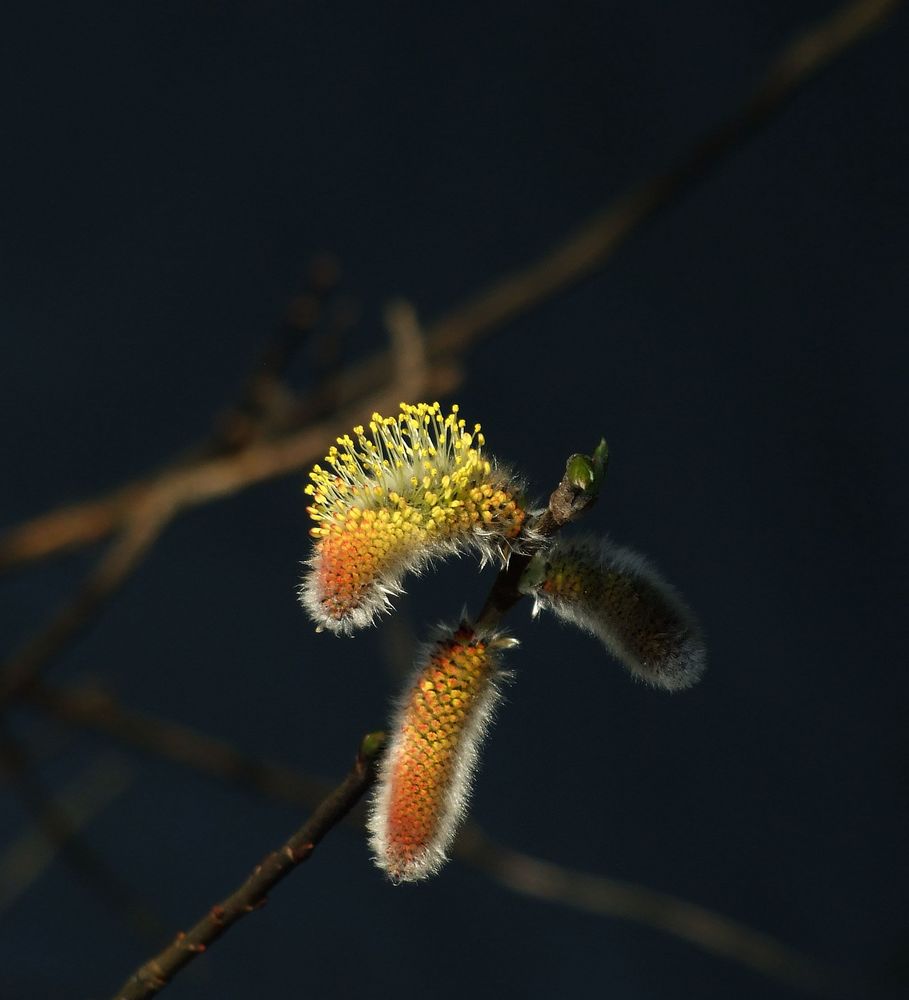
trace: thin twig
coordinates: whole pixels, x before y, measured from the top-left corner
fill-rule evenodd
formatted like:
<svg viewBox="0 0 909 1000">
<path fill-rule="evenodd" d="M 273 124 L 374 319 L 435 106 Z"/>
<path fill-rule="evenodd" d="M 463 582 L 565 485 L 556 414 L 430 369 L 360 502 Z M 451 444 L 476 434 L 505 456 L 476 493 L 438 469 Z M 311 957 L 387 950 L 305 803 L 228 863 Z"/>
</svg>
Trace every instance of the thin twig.
<svg viewBox="0 0 909 1000">
<path fill-rule="evenodd" d="M 46 664 L 83 630 L 109 599 L 126 581 L 155 542 L 175 512 L 175 506 L 164 497 L 159 496 L 134 508 L 124 529 L 89 574 L 74 596 L 61 607 L 44 629 L 28 640 L 0 669 L 0 708 L 33 684 Z"/>
<path fill-rule="evenodd" d="M 429 367 L 424 333 L 420 325 L 414 305 L 405 299 L 397 299 L 386 304 L 383 314 L 384 322 L 391 340 L 396 380 L 401 390 L 402 399 L 407 400 L 420 398 L 423 386 L 428 382 Z"/>
<path fill-rule="evenodd" d="M 305 342 L 317 329 L 328 299 L 337 287 L 340 274 L 338 262 L 331 255 L 323 254 L 315 258 L 309 268 L 306 290 L 292 300 L 278 329 L 264 347 L 235 403 L 215 420 L 215 435 L 195 455 L 195 459 L 238 450 L 257 438 L 265 437 L 294 425 L 294 417 L 298 401 L 284 379 L 295 357 Z"/>
<path fill-rule="evenodd" d="M 170 945 L 136 971 L 116 994 L 116 1000 L 142 1000 L 155 995 L 170 982 L 174 975 L 205 951 L 239 920 L 263 906 L 269 892 L 298 866 L 309 859 L 317 845 L 328 832 L 342 820 L 373 783 L 375 776 L 375 765 L 383 744 L 382 734 L 374 733 L 364 738 L 353 767 L 341 784 L 318 806 L 312 816 L 282 847 L 266 856 L 239 888 L 213 908 L 186 933 L 180 933 Z"/>
<path fill-rule="evenodd" d="M 703 950 L 747 966 L 775 980 L 813 990 L 828 989 L 834 975 L 821 964 L 767 935 L 725 916 L 643 886 L 575 870 L 516 851 L 493 841 L 473 823 L 468 822 L 455 843 L 454 857 L 515 893 L 603 916 L 635 922 L 687 942 Z M 128 709 L 101 692 L 79 689 L 49 689 L 42 687 L 29 691 L 28 702 L 64 724 L 104 735 L 122 745 L 155 755 L 223 782 L 275 800 L 309 808 L 328 792 L 328 786 L 283 764 L 248 754 L 192 728 Z"/>
<path fill-rule="evenodd" d="M 582 515 L 597 500 L 597 490 L 581 484 L 574 480 L 566 467 L 566 471 L 550 498 L 546 508 L 529 526 L 519 554 L 512 554 L 506 566 L 500 571 L 476 620 L 476 627 L 486 629 L 494 629 L 507 612 L 524 596 L 518 587 L 521 578 L 535 551 L 564 526 Z"/>
<path fill-rule="evenodd" d="M 138 565 L 167 523 L 183 508 L 203 503 L 214 496 L 236 492 L 241 482 L 247 483 L 269 478 L 280 468 L 286 471 L 301 466 L 301 452 L 307 456 L 323 449 L 326 440 L 331 440 L 363 414 L 344 414 L 293 436 L 179 469 L 150 486 L 139 504 L 132 509 L 125 528 L 73 598 L 64 605 L 45 628 L 31 639 L 0 668 L 0 709 L 32 684 L 46 664 L 66 646 L 92 619 Z M 430 391 L 450 388 L 450 371 L 442 368 L 430 370 L 418 360 L 416 367 L 409 354 L 401 363 L 401 376 L 407 387 Z M 401 395 L 399 382 L 396 378 L 391 385 L 371 401 L 374 409 L 396 407 Z M 399 352 L 415 350 L 413 339 L 398 345 Z"/>
<path fill-rule="evenodd" d="M 27 551 L 25 558 L 42 557 L 83 542 L 82 528 L 78 526 L 84 511 L 88 509 L 88 524 L 91 541 L 104 536 L 140 503 L 169 502 L 176 512 L 229 496 L 251 485 L 304 468 L 324 451 L 324 445 L 362 418 L 364 411 L 395 409 L 400 401 L 398 387 L 394 384 L 374 395 L 360 400 L 356 408 L 341 411 L 331 418 L 281 438 L 260 441 L 235 454 L 172 470 L 142 485 L 132 485 L 108 498 L 64 510 L 60 519 L 39 519 L 24 526 L 24 533 L 14 530 L 7 545 L 0 546 L 0 567 L 22 561 L 21 556 Z M 451 368 L 436 367 L 432 372 L 426 392 L 443 394 L 452 388 L 454 374 Z"/>
<path fill-rule="evenodd" d="M 706 175 L 747 140 L 756 134 L 811 80 L 870 31 L 882 25 L 905 0 L 851 0 L 783 46 L 758 85 L 742 106 L 708 133 L 670 169 L 634 187 L 605 210 L 593 216 L 565 240 L 533 264 L 502 279 L 427 329 L 431 358 L 464 348 L 475 340 L 582 279 L 601 266 L 635 231 Z"/>
<path fill-rule="evenodd" d="M 710 953 L 738 963 L 769 978 L 796 988 L 828 997 L 852 997 L 857 993 L 841 970 L 835 971 L 783 944 L 773 937 L 689 901 L 627 882 L 572 869 L 531 856 L 494 842 L 476 824 L 469 824 L 458 838 L 455 850 L 456 857 L 511 891 L 540 900 L 603 916 L 639 924 L 668 934 Z"/>
<path fill-rule="evenodd" d="M 763 127 L 796 93 L 833 61 L 891 16 L 905 0 L 853 0 L 782 48 L 755 91 L 737 111 L 710 132 L 672 168 L 633 188 L 602 212 L 595 215 L 540 259 L 491 285 L 426 328 L 426 350 L 430 363 L 451 361 L 478 340 L 584 278 L 603 265 L 628 238 Z M 209 470 L 201 476 L 210 486 L 193 491 L 193 503 L 207 503 L 269 478 L 295 472 L 319 457 L 323 440 L 331 440 L 336 434 L 312 433 L 311 421 L 338 408 L 355 410 L 354 424 L 375 405 L 375 389 L 388 381 L 393 363 L 392 351 L 387 350 L 325 382 L 300 408 L 296 419 L 305 429 L 278 442 L 267 440 L 251 445 L 243 460 L 227 470 Z M 157 476 L 131 483 L 97 499 L 59 508 L 15 526 L 0 541 L 0 571 L 100 540 L 118 527 L 136 504 L 156 487 L 171 492 L 170 479 L 183 473 L 172 468 Z M 332 420 L 331 431 L 342 425 Z"/>
<path fill-rule="evenodd" d="M 26 693 L 24 702 L 39 709 L 58 721 L 75 728 L 98 733 L 126 746 L 147 752 L 234 786 L 243 788 L 265 797 L 308 808 L 321 799 L 330 789 L 326 783 L 302 776 L 293 768 L 244 753 L 228 743 L 185 725 L 125 707 L 108 694 L 99 690 L 80 688 L 53 688 L 40 683 Z"/>
<path fill-rule="evenodd" d="M 35 827 L 8 845 L 0 855 L 0 912 L 4 911 L 23 895 L 57 857 L 69 865 L 90 888 L 97 891 L 142 933 L 159 929 L 159 923 L 147 907 L 138 900 L 132 891 L 82 839 L 82 831 L 105 808 L 128 788 L 133 778 L 119 759 L 106 759 L 94 764 L 52 800 L 24 770 L 21 753 L 7 742 L 2 749 L 2 766 L 17 789 L 27 811 L 35 823 Z"/>
</svg>

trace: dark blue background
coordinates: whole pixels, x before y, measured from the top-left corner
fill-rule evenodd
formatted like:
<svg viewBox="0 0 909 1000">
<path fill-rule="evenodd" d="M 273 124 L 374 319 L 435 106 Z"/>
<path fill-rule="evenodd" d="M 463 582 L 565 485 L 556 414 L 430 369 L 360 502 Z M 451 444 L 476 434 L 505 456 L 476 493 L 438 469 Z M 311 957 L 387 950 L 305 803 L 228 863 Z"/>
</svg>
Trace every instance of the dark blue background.
<svg viewBox="0 0 909 1000">
<path fill-rule="evenodd" d="M 497 839 L 544 858 L 675 893 L 771 932 L 795 947 L 863 974 L 878 971 L 907 939 L 906 504 L 905 468 L 907 81 L 908 17 L 903 12 L 811 84 L 764 132 L 636 236 L 601 273 L 515 322 L 471 352 L 458 400 L 467 419 L 483 422 L 491 451 L 522 469 L 542 495 L 556 481 L 566 455 L 607 436 L 613 455 L 604 499 L 585 525 L 647 552 L 699 612 L 709 639 L 711 670 L 698 690 L 672 698 L 633 685 L 591 640 L 516 610 L 516 677 L 485 753 L 472 813 Z M 406 293 L 428 321 L 499 274 L 530 260 L 640 177 L 665 166 L 742 101 L 780 45 L 830 2 L 593 3 L 464 5 L 250 2 L 19 4 L 6 14 L 0 312 L 4 523 L 105 489 L 163 462 L 201 433 L 234 392 L 317 250 L 335 250 L 363 311 L 348 356 L 380 347 L 382 302 Z M 100 623 L 54 667 L 53 680 L 102 679 L 128 702 L 328 777 L 343 773 L 360 733 L 381 725 L 393 689 L 381 628 L 348 640 L 314 635 L 293 594 L 308 542 L 298 475 L 182 516 Z M 168 997 L 573 996 L 713 1000 L 798 995 L 655 932 L 516 897 L 455 862 L 428 884 L 392 889 L 371 866 L 362 837 L 338 830 L 268 904 L 171 987 Z M 92 822 L 87 838 L 176 928 L 188 925 L 299 823 L 299 814 L 136 755 L 132 788 Z M 150 949 L 58 863 L 0 921 L 0 995 L 13 998 L 106 997 Z M 91 564 L 82 553 L 3 580 L 0 626 L 7 650 L 42 622 Z M 491 578 L 448 564 L 401 603 L 418 634 L 480 601 Z M 107 748 L 85 735 L 45 761 L 41 775 L 58 788 Z M 0 810 L 5 842 L 24 829 L 22 809 L 9 797 Z M 22 713 L 16 732 L 39 742 L 47 737 Z"/>
</svg>

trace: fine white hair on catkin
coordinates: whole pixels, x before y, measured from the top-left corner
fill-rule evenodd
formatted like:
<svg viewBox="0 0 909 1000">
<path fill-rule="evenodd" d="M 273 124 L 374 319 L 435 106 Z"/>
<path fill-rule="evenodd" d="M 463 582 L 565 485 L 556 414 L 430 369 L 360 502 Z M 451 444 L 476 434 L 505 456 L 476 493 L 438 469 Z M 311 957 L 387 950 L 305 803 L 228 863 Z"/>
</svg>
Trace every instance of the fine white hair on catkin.
<svg viewBox="0 0 909 1000">
<path fill-rule="evenodd" d="M 506 561 L 510 550 L 521 547 L 527 515 L 522 481 L 484 452 L 485 440 L 478 423 L 468 427 L 455 404 L 446 415 L 438 403 L 401 404 L 398 415 L 387 417 L 375 413 L 367 426 L 359 425 L 329 448 L 324 467 L 315 465 L 305 490 L 312 500 L 307 510 L 315 525 L 310 530 L 315 545 L 298 596 L 318 627 L 346 635 L 373 622 L 377 615 L 390 609 L 392 598 L 401 593 L 404 578 L 447 556 L 473 550 L 483 561 Z"/>
<path fill-rule="evenodd" d="M 521 589 L 535 598 L 534 615 L 545 609 L 597 637 L 636 679 L 667 691 L 683 690 L 698 682 L 706 669 L 706 651 L 701 630 L 692 612 L 678 593 L 641 554 L 604 539 L 583 537 L 556 540 L 549 548 L 535 556 L 522 581 Z"/>
<path fill-rule="evenodd" d="M 502 682 L 508 676 L 500 667 L 501 651 L 517 643 L 501 633 L 477 633 L 466 621 L 455 629 L 440 629 L 435 639 L 420 651 L 415 671 L 396 703 L 390 727 L 390 743 L 384 755 L 370 805 L 368 825 L 370 844 L 376 864 L 396 883 L 422 880 L 437 872 L 447 859 L 447 852 L 466 813 L 481 746 L 500 698 Z"/>
</svg>

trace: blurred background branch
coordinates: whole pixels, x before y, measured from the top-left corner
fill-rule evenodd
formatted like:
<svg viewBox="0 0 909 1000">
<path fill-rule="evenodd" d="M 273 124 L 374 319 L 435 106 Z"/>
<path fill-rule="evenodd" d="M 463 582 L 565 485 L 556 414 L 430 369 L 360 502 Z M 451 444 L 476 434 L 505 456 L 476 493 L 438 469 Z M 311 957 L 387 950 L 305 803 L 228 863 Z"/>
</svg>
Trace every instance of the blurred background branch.
<svg viewBox="0 0 909 1000">
<path fill-rule="evenodd" d="M 0 731 L 0 767 L 8 785 L 13 790 L 34 827 L 8 845 L 0 856 L 0 913 L 5 911 L 30 888 L 51 863 L 58 859 L 142 936 L 161 932 L 162 924 L 138 895 L 83 838 L 82 832 L 97 815 L 125 792 L 133 780 L 133 775 L 121 759 L 109 756 L 96 761 L 54 796 L 44 786 L 22 746 L 7 731 Z"/>
<path fill-rule="evenodd" d="M 666 172 L 640 183 L 537 260 L 485 288 L 425 328 L 425 354 L 431 375 L 424 389 L 430 395 L 451 392 L 461 378 L 455 365 L 473 343 L 603 267 L 615 251 L 653 216 L 706 176 L 768 122 L 797 92 L 828 65 L 896 11 L 905 0 L 853 0 L 784 46 L 751 96 L 736 112 L 717 126 Z M 152 477 L 124 485 L 97 499 L 60 508 L 11 528 L 0 541 L 0 571 L 47 557 L 64 550 L 95 543 L 119 527 L 149 495 L 171 500 L 177 509 L 208 503 L 270 478 L 300 472 L 321 456 L 324 446 L 367 413 L 397 405 L 400 359 L 393 347 L 326 380 L 297 407 L 294 427 L 283 427 L 281 435 L 252 441 L 232 458 L 202 463 L 188 470 L 172 467 Z M 265 357 L 277 359 L 281 373 L 297 338 L 270 348 Z M 253 376 L 238 408 L 243 409 L 260 384 Z"/>
</svg>

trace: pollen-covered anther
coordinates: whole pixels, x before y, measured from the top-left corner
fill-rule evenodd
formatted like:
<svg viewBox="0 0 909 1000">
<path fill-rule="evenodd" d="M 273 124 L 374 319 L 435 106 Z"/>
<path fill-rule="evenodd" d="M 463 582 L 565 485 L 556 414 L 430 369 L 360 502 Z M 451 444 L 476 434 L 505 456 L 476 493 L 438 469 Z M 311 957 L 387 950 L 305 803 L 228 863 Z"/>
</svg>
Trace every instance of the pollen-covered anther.
<svg viewBox="0 0 909 1000">
<path fill-rule="evenodd" d="M 465 623 L 431 644 L 419 658 L 417 670 L 398 705 L 391 725 L 389 749 L 384 757 L 371 806 L 369 822 L 370 840 L 376 862 L 395 882 L 420 880 L 434 873 L 445 862 L 447 850 L 465 813 L 480 744 L 499 695 L 500 653 L 516 641 L 500 634 L 477 634 L 471 625 Z"/>
<path fill-rule="evenodd" d="M 522 577 L 521 589 L 535 598 L 534 614 L 543 608 L 597 636 L 609 650 L 637 679 L 672 692 L 689 687 L 698 681 L 706 668 L 706 652 L 701 631 L 692 612 L 674 590 L 641 555 L 603 540 L 584 538 L 556 541 L 549 549 L 536 555 Z"/>
<path fill-rule="evenodd" d="M 357 426 L 330 448 L 325 460 L 328 467 L 314 466 L 306 492 L 312 498 L 307 510 L 314 523 L 315 550 L 300 591 L 301 600 L 319 626 L 343 633 L 370 623 L 378 612 L 388 607 L 389 598 L 398 592 L 405 573 L 419 570 L 434 558 L 469 547 L 477 548 L 484 557 L 502 553 L 519 535 L 527 517 L 518 484 L 481 453 L 484 440 L 478 424 L 468 431 L 456 405 L 444 416 L 438 403 L 403 404 L 396 418 L 374 414 L 367 428 Z"/>
</svg>

